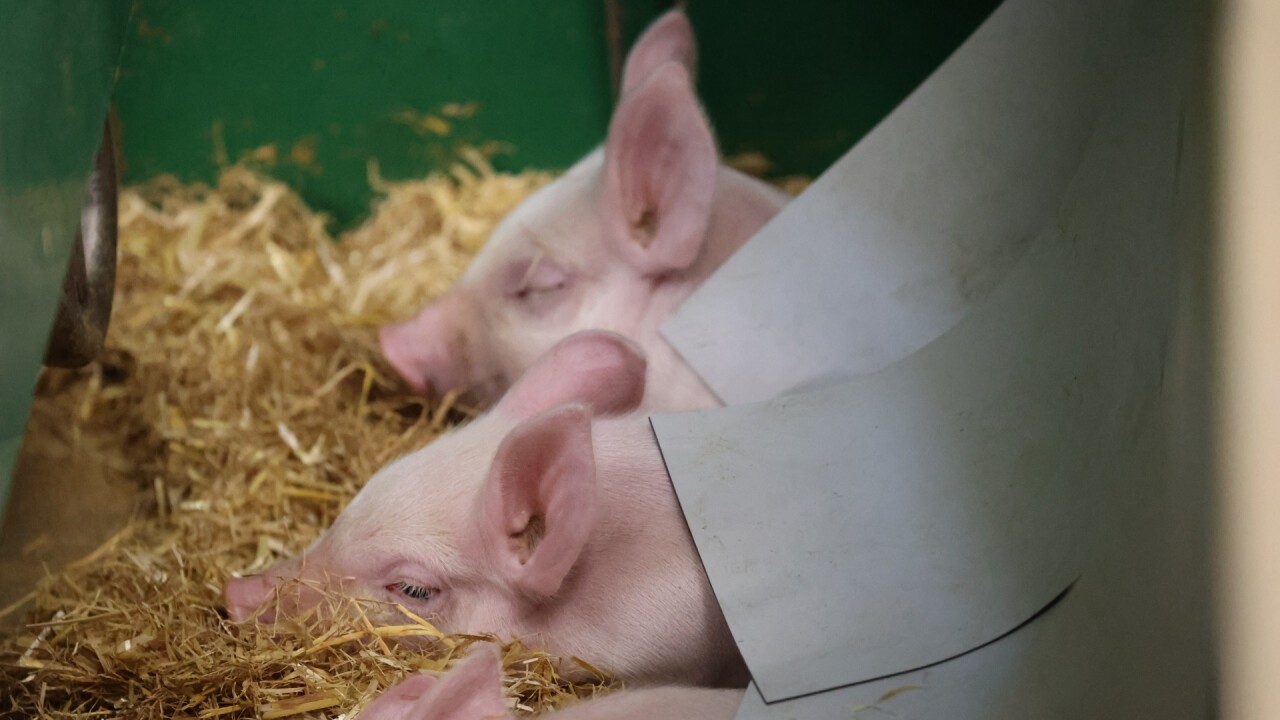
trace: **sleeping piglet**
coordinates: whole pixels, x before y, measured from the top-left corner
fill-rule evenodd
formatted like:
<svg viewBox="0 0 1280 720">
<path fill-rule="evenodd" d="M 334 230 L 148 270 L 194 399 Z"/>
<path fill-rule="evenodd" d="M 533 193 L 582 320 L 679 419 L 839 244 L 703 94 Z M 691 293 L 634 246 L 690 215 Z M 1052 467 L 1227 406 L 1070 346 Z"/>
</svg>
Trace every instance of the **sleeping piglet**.
<svg viewBox="0 0 1280 720">
<path fill-rule="evenodd" d="M 423 674 L 413 676 L 386 690 L 358 716 L 358 720 L 514 720 L 503 694 L 500 657 L 495 646 L 485 644 L 474 650 L 456 667 L 438 678 Z M 557 711 L 551 716 L 559 720 L 729 720 L 734 717 L 743 695 L 741 690 L 677 687 L 672 686 L 618 691 L 600 698 L 575 703 Z"/>
<path fill-rule="evenodd" d="M 635 412 L 645 388 L 645 360 L 635 345 L 615 334 L 592 330 L 566 338 L 535 364 L 489 413 L 380 469 L 319 540 L 299 556 L 271 567 L 264 575 L 228 580 L 223 593 L 231 618 L 271 620 L 275 613 L 316 606 L 321 596 L 310 584 L 319 584 L 342 595 L 397 602 L 417 614 L 431 617 L 444 632 L 487 633 L 526 639 L 560 655 L 584 657 L 631 681 L 675 681 L 698 684 L 745 684 L 745 671 L 697 554 L 645 414 Z"/>
<path fill-rule="evenodd" d="M 659 326 L 714 270 L 786 204 L 787 196 L 771 186 L 721 165 L 713 136 L 693 88 L 694 38 L 687 18 L 677 9 L 657 20 L 634 45 L 625 64 L 623 90 L 604 145 L 522 203 L 497 226 L 487 244 L 452 289 L 408 321 L 381 329 L 381 350 L 398 372 L 419 391 L 467 390 L 474 401 L 494 400 L 554 343 L 580 329 L 603 329 L 620 333 L 642 346 L 649 363 L 649 389 L 644 406 L 673 410 L 713 406 L 719 402 L 659 333 Z"/>
</svg>

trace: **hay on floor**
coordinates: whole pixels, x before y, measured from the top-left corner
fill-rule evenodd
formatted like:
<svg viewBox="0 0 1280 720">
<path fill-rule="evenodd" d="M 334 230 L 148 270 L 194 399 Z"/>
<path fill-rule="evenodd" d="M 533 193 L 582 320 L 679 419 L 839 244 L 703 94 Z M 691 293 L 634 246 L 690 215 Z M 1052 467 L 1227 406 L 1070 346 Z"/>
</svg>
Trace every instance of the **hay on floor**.
<svg viewBox="0 0 1280 720">
<path fill-rule="evenodd" d="M 77 447 L 151 492 L 151 508 L 97 551 L 39 584 L 27 604 L 6 611 L 25 613 L 28 623 L 0 646 L 0 717 L 240 718 L 335 717 L 356 709 L 412 670 L 442 670 L 470 644 L 496 638 L 442 637 L 428 622 L 395 609 L 348 601 L 335 620 L 302 619 L 273 629 L 230 623 L 220 613 L 220 587 L 231 572 L 251 572 L 298 551 L 328 526 L 366 478 L 389 458 L 423 444 L 468 415 L 465 408 L 426 405 L 399 382 L 379 356 L 375 327 L 411 313 L 457 278 L 500 217 L 550 177 L 545 173 L 496 174 L 474 154 L 445 177 L 379 186 L 386 196 L 367 223 L 336 241 L 325 230 L 325 218 L 307 208 L 291 189 L 240 166 L 224 171 L 216 187 L 186 186 L 166 178 L 126 192 L 121 197 L 119 286 L 108 346 L 101 361 L 82 371 L 47 371 L 41 380 L 26 442 L 70 434 Z M 508 694 L 514 707 L 528 714 L 595 691 L 597 682 L 574 686 L 559 678 L 552 657 L 504 638 Z M 399 618 L 376 628 L 367 617 Z"/>
<path fill-rule="evenodd" d="M 24 614 L 18 633 L 0 637 L 0 718 L 217 718 L 350 717 L 381 691 L 417 669 L 444 670 L 474 642 L 503 642 L 507 696 L 516 712 L 531 715 L 607 688 L 612 682 L 584 659 L 551 657 L 514 639 L 441 635 L 428 621 L 401 608 L 343 599 L 330 619 L 301 618 L 266 627 L 230 623 L 220 610 L 222 581 L 234 572 L 253 572 L 302 549 L 326 528 L 369 476 L 388 459 L 422 445 L 474 412 L 449 401 L 429 406 L 399 381 L 377 352 L 376 327 L 407 316 L 456 280 L 502 216 L 551 177 L 547 173 L 498 174 L 473 152 L 447 174 L 413 182 L 385 183 L 371 166 L 370 182 L 385 195 L 368 222 L 334 242 L 323 216 L 309 209 L 287 186 L 239 166 L 224 171 L 213 189 L 162 178 L 121 194 L 118 289 L 107 346 L 100 361 L 81 371 L 47 370 L 40 381 L 25 442 L 68 444 L 150 493 L 151 507 L 94 553 L 46 578 L 22 603 L 0 611 L 0 615 Z M 597 680 L 573 684 L 558 675 L 557 662 L 581 665 Z M 794 194 L 808 181 L 790 178 L 778 183 Z"/>
</svg>

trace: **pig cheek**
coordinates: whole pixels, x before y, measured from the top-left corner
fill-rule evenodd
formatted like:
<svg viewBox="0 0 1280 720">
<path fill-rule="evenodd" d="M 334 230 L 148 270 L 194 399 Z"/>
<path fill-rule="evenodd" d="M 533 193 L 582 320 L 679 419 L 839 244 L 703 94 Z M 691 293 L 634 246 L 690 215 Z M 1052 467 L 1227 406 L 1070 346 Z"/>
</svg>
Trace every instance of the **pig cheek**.
<svg viewBox="0 0 1280 720">
<path fill-rule="evenodd" d="M 518 622 L 514 603 L 502 593 L 489 588 L 477 588 L 469 592 L 459 593 L 451 607 L 442 611 L 438 621 L 439 629 L 447 633 L 482 634 L 493 634 L 504 639 L 524 638 L 527 634 Z"/>
<path fill-rule="evenodd" d="M 483 307 L 470 331 L 460 331 L 463 339 L 459 344 L 458 356 L 467 369 L 465 389 L 460 395 L 463 399 L 479 406 L 486 406 L 497 401 L 524 369 L 519 362 L 519 354 L 512 351 L 526 342 L 525 329 L 518 324 L 512 323 L 501 307 Z M 507 303 L 505 298 L 500 302 Z"/>
<path fill-rule="evenodd" d="M 436 370 L 427 380 L 430 390 L 439 396 L 455 390 L 464 401 L 483 406 L 497 399 L 507 386 L 505 369 L 495 360 L 502 354 L 495 351 L 495 337 L 503 334 L 501 323 L 496 321 L 492 296 L 472 288 L 456 288 L 453 292 L 451 323 L 444 329 L 443 354 L 433 366 Z"/>
<path fill-rule="evenodd" d="M 486 325 L 491 329 L 486 334 L 491 345 L 486 349 L 490 369 L 490 385 L 496 388 L 498 394 L 507 389 L 529 368 L 558 342 L 577 331 L 592 328 L 615 329 L 595 322 L 595 313 L 583 312 L 596 298 L 590 295 L 587 284 L 579 280 L 570 287 L 545 293 L 530 300 L 520 301 L 513 298 L 503 298 L 501 305 Z"/>
<path fill-rule="evenodd" d="M 442 335 L 429 340 L 430 344 L 423 352 L 423 357 L 415 369 L 416 375 L 409 381 L 421 392 L 440 396 L 452 390 L 463 391 L 469 389 L 472 363 L 470 346 L 465 329 L 459 323 L 441 327 Z M 406 377 L 410 376 L 399 370 Z"/>
<path fill-rule="evenodd" d="M 441 619 L 455 632 L 468 633 L 491 633 L 503 638 L 522 638 L 529 634 L 528 623 L 524 622 L 526 600 L 512 589 L 507 579 L 509 572 L 490 537 L 478 534 L 468 540 L 463 550 L 464 554 L 476 560 L 469 570 L 467 583 L 459 585 L 449 596 L 446 618 Z"/>
</svg>

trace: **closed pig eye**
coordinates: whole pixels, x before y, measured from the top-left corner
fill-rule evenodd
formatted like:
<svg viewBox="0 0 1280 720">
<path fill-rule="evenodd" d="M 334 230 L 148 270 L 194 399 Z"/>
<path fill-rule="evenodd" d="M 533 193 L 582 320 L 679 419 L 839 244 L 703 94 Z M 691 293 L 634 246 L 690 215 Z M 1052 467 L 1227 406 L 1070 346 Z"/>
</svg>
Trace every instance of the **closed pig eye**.
<svg viewBox="0 0 1280 720">
<path fill-rule="evenodd" d="M 508 294 L 518 300 L 527 300 L 536 295 L 553 292 L 567 287 L 570 276 L 543 252 L 539 253 L 526 262 L 515 263 L 506 271 Z"/>
<path fill-rule="evenodd" d="M 403 581 L 398 581 L 387 586 L 387 589 L 393 593 L 399 594 L 417 602 L 423 603 L 428 601 L 437 595 L 439 591 L 436 589 L 410 583 Z"/>
</svg>

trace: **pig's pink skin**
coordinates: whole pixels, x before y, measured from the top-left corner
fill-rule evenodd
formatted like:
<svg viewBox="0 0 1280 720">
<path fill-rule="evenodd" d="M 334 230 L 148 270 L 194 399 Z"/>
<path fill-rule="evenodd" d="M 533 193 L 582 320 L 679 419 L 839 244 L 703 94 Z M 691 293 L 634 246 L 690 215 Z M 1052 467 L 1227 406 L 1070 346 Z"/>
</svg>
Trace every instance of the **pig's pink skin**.
<svg viewBox="0 0 1280 720">
<path fill-rule="evenodd" d="M 515 716 L 507 711 L 502 692 L 502 674 L 497 653 L 489 646 L 467 657 L 455 668 L 437 679 L 416 675 L 389 689 L 360 715 L 360 720 L 488 720 L 495 718 L 514 720 Z M 657 687 L 615 692 L 601 698 L 573 704 L 554 713 L 556 720 L 729 720 L 734 717 L 742 697 L 742 691 L 684 687 Z"/>
<path fill-rule="evenodd" d="M 717 689 L 673 686 L 636 689 L 616 692 L 599 699 L 577 703 L 555 713 L 556 720 L 730 720 L 735 716 L 743 695 L 743 690 Z"/>
<path fill-rule="evenodd" d="M 683 65 L 691 79 L 696 75 L 697 49 L 692 27 L 686 15 L 680 9 L 673 9 L 653 21 L 629 51 L 623 70 L 622 83 L 622 95 L 626 96 L 634 93 L 658 67 L 667 62 L 677 62 Z"/>
<path fill-rule="evenodd" d="M 499 654 L 494 646 L 485 644 L 472 651 L 465 660 L 438 679 L 427 675 L 415 675 L 388 689 L 359 714 L 358 720 L 504 720 L 515 717 L 508 713 L 507 706 L 502 690 L 502 674 Z"/>
<path fill-rule="evenodd" d="M 385 357 L 419 391 L 467 390 L 474 401 L 492 401 L 555 342 L 579 330 L 594 328 L 615 331 L 639 343 L 650 363 L 645 408 L 673 410 L 715 406 L 718 400 L 659 333 L 660 324 L 722 263 L 786 204 L 788 197 L 773 187 L 720 165 L 714 139 L 693 91 L 690 70 L 694 51 L 687 22 L 678 12 L 664 17 L 640 40 L 628 59 L 626 91 L 612 120 L 606 144 L 521 204 L 499 224 L 487 244 L 450 292 L 426 307 L 416 318 L 383 329 L 380 340 Z"/>
<path fill-rule="evenodd" d="M 520 638 L 561 655 L 585 657 L 632 682 L 745 685 L 745 670 L 696 552 L 644 413 L 605 417 L 598 414 L 633 410 L 644 389 L 643 361 L 634 346 L 616 335 L 589 331 L 565 339 L 514 386 L 492 412 L 381 469 L 311 549 L 267 571 L 270 581 L 230 580 L 224 592 L 232 618 L 249 619 L 283 578 L 339 587 L 346 594 L 398 602 L 438 623 L 445 632 L 489 633 Z M 315 604 L 314 592 L 292 593 L 280 602 L 284 612 Z M 397 584 L 438 589 L 428 602 L 413 600 Z M 531 551 L 526 541 L 530 532 L 539 539 Z"/>
</svg>

